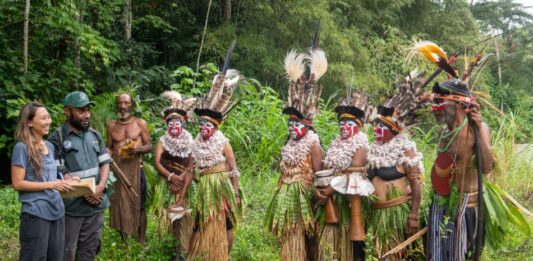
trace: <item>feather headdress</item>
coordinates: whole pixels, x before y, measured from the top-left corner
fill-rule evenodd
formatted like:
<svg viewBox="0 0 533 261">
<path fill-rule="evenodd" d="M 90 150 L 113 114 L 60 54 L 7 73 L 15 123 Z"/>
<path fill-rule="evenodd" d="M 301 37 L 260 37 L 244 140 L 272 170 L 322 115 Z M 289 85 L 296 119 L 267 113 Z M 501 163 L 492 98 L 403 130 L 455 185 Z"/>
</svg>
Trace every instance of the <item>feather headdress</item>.
<svg viewBox="0 0 533 261">
<path fill-rule="evenodd" d="M 338 119 L 345 118 L 352 118 L 361 126 L 365 123 L 370 111 L 369 106 L 369 97 L 367 94 L 360 92 L 353 92 L 350 90 L 348 90 L 347 96 L 340 101 L 339 105 L 333 110 L 337 113 Z"/>
<path fill-rule="evenodd" d="M 413 56 L 417 53 L 421 54 L 425 58 L 432 63 L 433 63 L 443 70 L 445 71 L 453 77 L 458 79 L 457 71 L 450 64 L 454 60 L 449 60 L 448 56 L 441 47 L 434 43 L 430 41 L 419 41 L 415 42 L 414 46 L 410 48 L 410 51 L 407 57 L 408 60 L 411 60 Z"/>
<path fill-rule="evenodd" d="M 241 77 L 240 73 L 236 70 L 228 69 L 229 63 L 235 44 L 235 39 L 228 50 L 224 64 L 221 73 L 220 73 L 214 77 L 211 88 L 208 93 L 201 98 L 197 100 L 194 112 L 201 117 L 208 117 L 213 120 L 216 125 L 219 125 L 229 112 L 234 108 L 237 103 L 233 98 L 233 94 L 237 85 L 237 84 Z"/>
<path fill-rule="evenodd" d="M 473 57 L 470 62 L 467 62 L 467 58 L 465 58 L 465 68 L 461 77 L 459 77 L 458 71 L 449 64 L 455 60 L 455 55 L 449 59 L 443 49 L 433 42 L 427 41 L 420 41 L 415 43 L 408 55 L 408 59 L 410 59 L 417 53 L 419 53 L 429 61 L 448 73 L 450 76 L 450 80 L 440 83 L 436 83 L 433 88 L 433 92 L 441 96 L 450 96 L 454 100 L 470 102 L 470 99 L 464 99 L 464 97 L 471 97 L 472 94 L 468 87 L 468 83 L 474 69 L 476 67 L 483 63 L 486 59 L 482 55 L 484 48 Z"/>
<path fill-rule="evenodd" d="M 374 120 L 386 125 L 394 132 L 398 133 L 416 123 L 416 119 L 418 116 L 417 111 L 425 106 L 426 101 L 422 97 L 424 93 L 422 88 L 425 81 L 423 73 L 419 73 L 414 69 L 407 77 L 396 84 L 396 89 L 394 95 L 385 101 L 383 105 L 378 107 L 377 112 L 377 116 Z"/>
<path fill-rule="evenodd" d="M 317 81 L 324 75 L 327 70 L 328 64 L 326 56 L 324 51 L 317 48 L 318 34 L 318 26 L 309 53 L 298 53 L 294 50 L 289 51 L 284 60 L 284 65 L 287 76 L 290 82 L 288 92 L 288 98 L 282 113 L 288 114 L 306 122 L 305 124 L 312 125 L 312 121 L 318 112 L 318 104 L 322 92 L 322 88 L 316 85 Z M 306 76 L 306 69 L 308 70 L 310 76 Z"/>
<path fill-rule="evenodd" d="M 190 98 L 183 101 L 181 94 L 176 91 L 166 91 L 161 94 L 161 98 L 166 98 L 171 100 L 171 105 L 165 108 L 162 113 L 165 120 L 173 118 L 181 117 L 185 120 L 188 120 L 188 116 L 197 98 Z"/>
</svg>

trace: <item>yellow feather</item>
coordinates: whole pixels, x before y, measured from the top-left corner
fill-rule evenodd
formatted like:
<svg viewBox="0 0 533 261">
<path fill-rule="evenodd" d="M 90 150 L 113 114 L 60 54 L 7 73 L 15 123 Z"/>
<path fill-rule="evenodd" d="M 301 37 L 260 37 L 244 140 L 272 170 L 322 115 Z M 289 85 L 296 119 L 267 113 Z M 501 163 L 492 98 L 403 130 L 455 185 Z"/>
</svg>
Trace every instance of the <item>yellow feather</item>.
<svg viewBox="0 0 533 261">
<path fill-rule="evenodd" d="M 449 59 L 443 49 L 436 44 L 430 41 L 417 41 L 419 42 L 415 42 L 414 46 L 410 48 L 410 51 L 408 55 L 408 60 L 412 59 L 413 56 L 418 52 L 428 60 L 433 63 L 438 63 L 436 62 L 440 59 L 439 58 L 444 60 L 446 61 Z"/>
</svg>

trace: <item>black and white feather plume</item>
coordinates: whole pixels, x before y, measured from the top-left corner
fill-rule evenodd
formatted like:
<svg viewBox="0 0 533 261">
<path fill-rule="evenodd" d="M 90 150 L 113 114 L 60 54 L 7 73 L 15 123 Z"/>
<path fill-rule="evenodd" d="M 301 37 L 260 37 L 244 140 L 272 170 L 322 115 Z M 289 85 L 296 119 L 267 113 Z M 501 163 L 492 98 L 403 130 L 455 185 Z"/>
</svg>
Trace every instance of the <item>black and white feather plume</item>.
<svg viewBox="0 0 533 261">
<path fill-rule="evenodd" d="M 419 110 L 424 108 L 427 104 L 422 98 L 424 93 L 422 88 L 425 82 L 424 73 L 418 73 L 416 69 L 409 73 L 406 77 L 397 83 L 394 95 L 385 101 L 382 107 L 389 108 L 393 108 L 394 112 L 391 117 L 394 122 L 402 129 L 406 129 L 416 123 L 416 120 L 419 115 Z"/>
</svg>

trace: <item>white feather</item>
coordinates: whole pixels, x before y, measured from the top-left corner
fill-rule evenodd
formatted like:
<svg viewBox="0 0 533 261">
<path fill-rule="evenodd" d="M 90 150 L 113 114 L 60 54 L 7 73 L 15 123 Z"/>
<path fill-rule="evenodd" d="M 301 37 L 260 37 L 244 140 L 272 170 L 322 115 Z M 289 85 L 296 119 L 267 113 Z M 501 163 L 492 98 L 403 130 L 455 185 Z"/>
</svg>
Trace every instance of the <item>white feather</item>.
<svg viewBox="0 0 533 261">
<path fill-rule="evenodd" d="M 284 60 L 284 64 L 285 70 L 287 75 L 290 80 L 296 82 L 304 72 L 305 70 L 305 60 L 307 56 L 308 55 L 302 54 L 298 54 L 295 50 L 291 50 L 286 56 Z"/>
<path fill-rule="evenodd" d="M 187 109 L 191 106 L 196 102 L 196 98 L 190 98 L 188 99 L 183 101 L 183 104 L 186 109 Z"/>
<path fill-rule="evenodd" d="M 181 94 L 176 91 L 166 91 L 161 94 L 161 97 L 165 98 L 169 98 L 172 102 L 172 107 L 177 107 L 181 101 L 182 100 L 181 95 Z"/>
<path fill-rule="evenodd" d="M 327 59 L 324 51 L 320 49 L 315 49 L 310 52 L 310 66 L 311 74 L 314 74 L 314 80 L 315 82 L 319 80 L 325 73 L 327 71 L 328 65 Z"/>
<path fill-rule="evenodd" d="M 231 79 L 226 79 L 225 82 L 225 86 L 230 87 L 234 85 L 240 80 L 240 76 L 237 76 Z"/>
<path fill-rule="evenodd" d="M 240 74 L 238 70 L 230 69 L 226 72 L 224 84 L 227 88 L 228 87 L 235 85 L 240 79 Z"/>
<path fill-rule="evenodd" d="M 218 74 L 213 78 L 212 85 L 214 85 L 215 84 L 219 76 L 219 74 Z"/>
</svg>

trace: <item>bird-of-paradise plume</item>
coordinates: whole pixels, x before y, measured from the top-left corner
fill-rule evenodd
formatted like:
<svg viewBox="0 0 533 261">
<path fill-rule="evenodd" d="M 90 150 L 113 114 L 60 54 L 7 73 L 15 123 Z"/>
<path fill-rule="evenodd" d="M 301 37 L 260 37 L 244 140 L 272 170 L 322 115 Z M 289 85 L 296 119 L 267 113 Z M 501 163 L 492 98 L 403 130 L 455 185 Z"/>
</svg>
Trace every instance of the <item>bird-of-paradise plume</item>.
<svg viewBox="0 0 533 261">
<path fill-rule="evenodd" d="M 458 78 L 457 72 L 448 62 L 448 56 L 441 47 L 434 43 L 430 41 L 418 41 L 411 47 L 409 53 L 407 57 L 408 60 L 412 59 L 415 54 L 418 53 L 420 54 L 432 63 L 436 64 L 437 66 L 445 71 L 453 77 Z"/>
<path fill-rule="evenodd" d="M 284 65 L 287 76 L 290 80 L 296 82 L 305 71 L 305 68 L 307 56 L 306 54 L 300 54 L 295 50 L 291 50 L 286 56 L 284 60 Z"/>
<path fill-rule="evenodd" d="M 317 81 L 324 75 L 327 70 L 328 66 L 328 62 L 324 51 L 320 49 L 315 49 L 310 51 L 310 68 L 311 76 L 310 76 L 312 81 Z"/>
<path fill-rule="evenodd" d="M 328 65 L 326 56 L 324 51 L 318 49 L 319 23 L 317 23 L 316 29 L 312 39 L 311 46 L 307 53 L 298 53 L 294 50 L 289 51 L 284 60 L 284 66 L 286 74 L 289 80 L 288 97 L 285 109 L 292 111 L 296 110 L 300 115 L 309 120 L 312 120 L 318 112 L 318 105 L 322 89 L 321 87 L 316 85 L 316 82 L 324 75 L 327 70 Z"/>
</svg>

